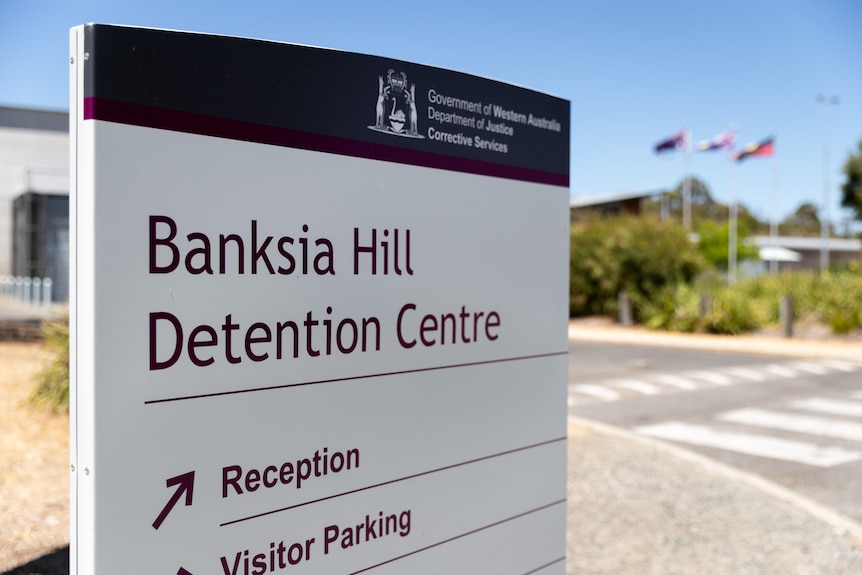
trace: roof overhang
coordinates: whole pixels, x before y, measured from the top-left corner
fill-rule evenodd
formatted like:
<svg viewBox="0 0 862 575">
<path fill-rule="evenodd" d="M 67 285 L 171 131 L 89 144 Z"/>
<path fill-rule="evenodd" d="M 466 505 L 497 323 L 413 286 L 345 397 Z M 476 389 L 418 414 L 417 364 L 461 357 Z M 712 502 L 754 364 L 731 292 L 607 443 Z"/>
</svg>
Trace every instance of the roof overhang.
<svg viewBox="0 0 862 575">
<path fill-rule="evenodd" d="M 800 253 L 778 246 L 768 246 L 759 248 L 759 255 L 761 260 L 765 261 L 788 262 L 798 262 L 802 260 L 802 256 Z"/>
</svg>

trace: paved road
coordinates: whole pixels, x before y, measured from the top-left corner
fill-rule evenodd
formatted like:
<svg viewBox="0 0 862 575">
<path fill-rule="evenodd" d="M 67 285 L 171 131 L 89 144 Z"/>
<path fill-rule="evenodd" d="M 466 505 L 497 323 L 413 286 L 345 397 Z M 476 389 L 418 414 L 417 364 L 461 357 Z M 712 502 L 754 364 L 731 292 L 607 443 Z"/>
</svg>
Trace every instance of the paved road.
<svg viewBox="0 0 862 575">
<path fill-rule="evenodd" d="M 709 457 L 762 476 L 862 522 L 862 361 L 826 357 L 800 359 L 626 345 L 615 345 L 579 342 L 570 347 L 569 414 L 615 425 L 638 434 L 678 443 Z"/>
</svg>

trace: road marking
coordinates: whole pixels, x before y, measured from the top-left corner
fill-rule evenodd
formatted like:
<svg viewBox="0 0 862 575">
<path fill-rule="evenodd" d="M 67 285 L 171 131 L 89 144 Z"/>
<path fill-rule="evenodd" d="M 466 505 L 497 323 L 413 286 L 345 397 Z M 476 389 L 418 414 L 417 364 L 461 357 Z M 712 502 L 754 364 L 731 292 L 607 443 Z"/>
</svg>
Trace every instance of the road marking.
<svg viewBox="0 0 862 575">
<path fill-rule="evenodd" d="M 847 372 L 853 372 L 859 370 L 862 366 L 850 362 L 839 360 L 821 360 L 821 363 L 828 366 L 840 371 Z"/>
<path fill-rule="evenodd" d="M 568 390 L 587 395 L 608 401 L 613 401 L 620 398 L 620 394 L 608 388 L 597 385 L 583 384 L 579 384 L 577 385 L 571 385 Z"/>
<path fill-rule="evenodd" d="M 788 363 L 787 365 L 794 369 L 808 372 L 813 374 L 822 375 L 831 372 L 830 368 L 820 363 L 805 361 L 795 361 L 797 362 Z"/>
<path fill-rule="evenodd" d="M 798 377 L 799 373 L 795 370 L 790 368 L 783 365 L 775 364 L 770 364 L 761 368 L 768 373 L 781 377 L 790 378 Z"/>
<path fill-rule="evenodd" d="M 659 388 L 652 384 L 638 380 L 622 379 L 620 380 L 613 380 L 606 383 L 608 385 L 621 388 L 626 389 L 640 393 L 644 395 L 654 395 L 659 393 Z"/>
<path fill-rule="evenodd" d="M 650 376 L 651 379 L 661 384 L 670 386 L 686 390 L 693 390 L 697 388 L 696 383 L 690 380 L 678 376 L 666 374 L 655 375 Z"/>
<path fill-rule="evenodd" d="M 821 467 L 830 467 L 862 459 L 862 452 L 831 446 L 820 446 L 806 442 L 782 439 L 746 433 L 722 431 L 718 431 L 708 427 L 672 421 L 660 424 L 636 428 L 638 433 L 662 439 L 715 448 L 769 458 L 796 462 Z"/>
<path fill-rule="evenodd" d="M 690 371 L 685 373 L 687 376 L 702 380 L 721 386 L 730 385 L 733 381 L 728 377 L 716 372 L 702 371 Z"/>
<path fill-rule="evenodd" d="M 855 392 L 850 394 L 850 397 L 856 399 L 862 399 L 862 391 L 858 392 Z"/>
<path fill-rule="evenodd" d="M 766 379 L 765 375 L 753 369 L 742 367 L 736 367 L 734 368 L 728 368 L 723 370 L 724 372 L 734 376 L 753 381 L 760 382 Z"/>
<path fill-rule="evenodd" d="M 752 408 L 748 408 L 719 414 L 716 418 L 722 421 L 754 426 L 836 438 L 862 442 L 862 424 L 835 420 L 813 416 L 787 414 Z"/>
<path fill-rule="evenodd" d="M 788 405 L 792 408 L 827 413 L 835 415 L 840 415 L 856 417 L 862 417 L 862 403 L 838 399 L 813 397 L 794 401 Z M 859 398 L 862 399 L 862 393 Z"/>
<path fill-rule="evenodd" d="M 714 371 L 706 370 L 681 371 L 679 375 L 666 373 L 642 373 L 642 379 L 615 379 L 570 386 L 570 390 L 605 401 L 615 401 L 625 398 L 619 392 L 609 388 L 632 391 L 644 395 L 656 395 L 670 391 L 658 386 L 667 386 L 686 391 L 692 391 L 704 388 L 704 382 L 718 386 L 727 386 L 745 383 L 745 381 L 762 382 L 776 378 L 797 378 L 804 374 L 825 375 L 837 370 L 847 372 L 862 370 L 862 364 L 856 364 L 848 361 L 826 359 L 822 360 L 804 360 L 759 365 L 718 368 Z M 862 400 L 862 391 L 852 397 Z M 569 406 L 582 403 L 571 400 Z"/>
</svg>

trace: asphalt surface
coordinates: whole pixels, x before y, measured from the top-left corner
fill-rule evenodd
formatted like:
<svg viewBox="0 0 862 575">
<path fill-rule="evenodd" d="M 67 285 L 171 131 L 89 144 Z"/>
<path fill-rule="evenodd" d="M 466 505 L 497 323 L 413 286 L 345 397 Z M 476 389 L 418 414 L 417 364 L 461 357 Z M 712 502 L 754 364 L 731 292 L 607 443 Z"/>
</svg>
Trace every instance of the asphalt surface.
<svg viewBox="0 0 862 575">
<path fill-rule="evenodd" d="M 862 525 L 770 482 L 677 447 L 588 420 L 569 419 L 567 574 L 715 574 L 862 574 Z M 572 341 L 639 344 L 792 357 L 825 357 L 862 360 L 862 345 L 746 337 L 687 336 L 573 322 L 568 333 Z"/>
<path fill-rule="evenodd" d="M 752 574 L 811 575 L 862 574 L 862 525 L 816 503 L 769 482 L 669 444 L 641 437 L 594 421 L 570 418 L 568 424 L 568 515 L 566 539 L 567 574 L 650 575 L 743 575 Z M 827 357 L 862 360 L 862 345 L 743 337 L 682 336 L 604 325 L 572 323 L 569 332 L 570 340 L 730 351 L 792 357 Z M 4 303 L 0 297 L 0 321 L 21 321 L 44 317 Z M 29 571 L 25 572 L 58 575 L 63 571 Z"/>
</svg>

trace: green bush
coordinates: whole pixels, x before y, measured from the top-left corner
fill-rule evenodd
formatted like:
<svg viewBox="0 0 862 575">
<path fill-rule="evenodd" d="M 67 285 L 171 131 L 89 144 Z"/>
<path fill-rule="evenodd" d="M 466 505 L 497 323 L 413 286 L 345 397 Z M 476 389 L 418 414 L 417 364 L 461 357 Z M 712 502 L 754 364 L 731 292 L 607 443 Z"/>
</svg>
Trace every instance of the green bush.
<svg viewBox="0 0 862 575">
<path fill-rule="evenodd" d="M 756 330 L 763 326 L 765 322 L 762 307 L 754 300 L 750 299 L 743 291 L 730 288 L 717 293 L 712 302 L 712 307 L 705 315 L 703 319 L 703 330 L 708 333 L 730 335 L 737 335 Z"/>
<path fill-rule="evenodd" d="M 648 300 L 667 286 L 689 282 L 704 268 L 703 260 L 683 227 L 676 223 L 662 222 L 655 218 L 626 216 L 616 218 L 594 219 L 573 224 L 570 238 L 570 315 L 616 314 L 619 291 L 626 290 L 635 303 Z"/>
<path fill-rule="evenodd" d="M 665 286 L 649 298 L 641 298 L 635 304 L 645 326 L 651 329 L 655 329 L 684 332 L 694 332 L 702 330 L 703 319 L 700 312 L 701 302 L 701 297 L 697 290 L 688 284 L 677 284 L 672 286 Z"/>
<path fill-rule="evenodd" d="M 43 327 L 45 344 L 52 357 L 49 363 L 36 377 L 36 386 L 28 400 L 33 404 L 58 412 L 63 411 L 68 412 L 69 408 L 69 329 L 68 316 L 55 321 L 46 322 Z"/>
<path fill-rule="evenodd" d="M 830 272 L 821 276 L 822 293 L 818 301 L 817 313 L 822 321 L 830 326 L 833 332 L 837 334 L 843 334 L 862 326 L 862 274 L 850 271 L 843 272 Z"/>
<path fill-rule="evenodd" d="M 680 284 L 666 287 L 650 297 L 637 302 L 639 316 L 645 327 L 677 331 L 736 334 L 754 331 L 770 325 L 777 325 L 780 320 L 780 302 L 787 295 L 794 301 L 796 319 L 810 319 L 830 327 L 834 334 L 842 334 L 862 327 L 862 271 L 855 267 L 842 271 L 833 271 L 823 274 L 808 272 L 789 272 L 746 279 L 727 287 L 713 277 L 701 277 L 693 284 Z M 711 305 L 709 310 L 701 310 L 700 298 L 704 296 L 710 297 Z"/>
<path fill-rule="evenodd" d="M 710 220 L 702 220 L 698 228 L 699 243 L 698 247 L 705 260 L 711 265 L 720 270 L 727 271 L 729 256 L 729 222 L 720 223 Z M 751 235 L 744 221 L 740 220 L 738 224 L 736 246 L 738 260 L 755 259 L 759 258 L 759 250 L 752 242 L 748 241 Z"/>
</svg>

